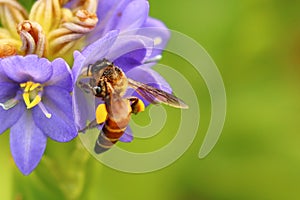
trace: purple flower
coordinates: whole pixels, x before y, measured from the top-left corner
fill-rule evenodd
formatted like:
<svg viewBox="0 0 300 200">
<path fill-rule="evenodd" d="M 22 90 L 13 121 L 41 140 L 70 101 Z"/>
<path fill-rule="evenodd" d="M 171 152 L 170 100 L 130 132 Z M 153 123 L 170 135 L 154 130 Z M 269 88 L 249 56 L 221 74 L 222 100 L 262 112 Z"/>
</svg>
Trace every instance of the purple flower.
<svg viewBox="0 0 300 200">
<path fill-rule="evenodd" d="M 101 101 L 93 96 L 92 94 L 84 91 L 77 84 L 81 75 L 85 74 L 89 64 L 92 64 L 99 60 L 106 58 L 122 69 L 128 77 L 143 83 L 154 85 L 154 86 L 167 92 L 171 92 L 171 89 L 167 82 L 157 73 L 148 66 L 142 64 L 151 57 L 153 51 L 154 43 L 153 39 L 140 35 L 130 35 L 121 34 L 117 31 L 110 31 L 105 36 L 88 46 L 81 52 L 76 52 L 74 56 L 73 77 L 76 82 L 74 87 L 73 98 L 75 118 L 75 122 L 78 129 L 81 130 L 86 127 L 87 120 L 91 121 L 95 119 L 95 108 Z M 129 128 L 125 130 L 128 132 L 119 140 L 124 141 L 130 141 L 132 138 Z M 139 95 L 130 93 L 134 97 Z M 147 102 L 140 97 L 145 103 Z"/>
<path fill-rule="evenodd" d="M 112 30 L 120 30 L 121 32 L 129 30 L 134 30 L 139 28 L 143 26 L 146 21 L 148 17 L 149 9 L 149 5 L 148 1 L 144 0 L 112 0 L 108 1 L 104 0 L 100 0 L 98 4 L 97 14 L 99 21 L 92 34 L 94 35 L 93 37 L 97 39 Z"/>
<path fill-rule="evenodd" d="M 145 0 L 113 0 L 109 1 L 99 0 L 97 10 L 98 23 L 92 32 L 87 35 L 87 42 L 88 46 L 80 53 L 76 51 L 75 56 L 73 71 L 74 80 L 77 80 L 81 73 L 88 65 L 104 58 L 114 62 L 114 64 L 122 68 L 128 77 L 144 83 L 150 84 L 153 86 L 171 93 L 171 89 L 165 80 L 157 73 L 150 68 L 154 63 L 144 64 L 145 61 L 150 60 L 160 55 L 170 36 L 170 32 L 162 22 L 148 16 L 149 10 L 149 3 Z M 93 120 L 95 117 L 95 100 L 91 99 L 91 95 L 83 92 L 79 87 L 75 86 L 73 98 L 75 113 L 75 119 L 77 127 L 81 130 L 86 124 L 86 120 Z M 137 93 L 133 94 L 141 98 Z"/>
<path fill-rule="evenodd" d="M 68 66 L 63 59 L 57 59 L 51 62 L 44 58 L 40 58 L 35 55 L 30 55 L 26 56 L 13 56 L 0 60 L 0 122 L 1 120 L 0 133 L 10 128 L 10 146 L 13 158 L 20 171 L 25 175 L 30 174 L 34 168 L 38 165 L 45 150 L 48 137 L 59 142 L 66 142 L 71 140 L 78 134 L 74 125 L 74 119 L 72 109 L 72 104 L 70 92 L 72 91 L 72 77 Z"/>
<path fill-rule="evenodd" d="M 99 0 L 98 5 L 97 12 L 98 22 L 94 30 L 87 37 L 88 45 L 102 37 L 107 33 L 113 30 L 119 30 L 120 34 L 130 35 L 128 34 L 136 35 L 140 35 L 148 37 L 154 40 L 153 49 L 152 57 L 161 54 L 162 49 L 164 48 L 170 36 L 170 33 L 166 26 L 159 20 L 152 18 L 148 16 L 149 12 L 149 2 L 145 0 L 112 0 L 108 1 L 104 0 Z"/>
</svg>

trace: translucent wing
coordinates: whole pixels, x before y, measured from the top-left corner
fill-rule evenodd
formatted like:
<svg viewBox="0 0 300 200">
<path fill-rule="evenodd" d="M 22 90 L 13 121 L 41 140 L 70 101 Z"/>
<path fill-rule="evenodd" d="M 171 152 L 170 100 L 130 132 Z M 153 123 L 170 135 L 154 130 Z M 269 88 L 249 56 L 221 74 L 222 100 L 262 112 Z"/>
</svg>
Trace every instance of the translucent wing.
<svg viewBox="0 0 300 200">
<path fill-rule="evenodd" d="M 119 141 L 127 143 L 132 141 L 133 140 L 133 136 L 132 131 L 130 127 L 131 126 L 127 126 L 126 130 L 125 131 L 121 137 L 120 136 Z"/>
<path fill-rule="evenodd" d="M 180 99 L 171 94 L 165 92 L 159 89 L 153 87 L 134 80 L 128 78 L 128 80 L 129 86 L 136 90 L 141 96 L 151 103 L 155 104 L 159 103 L 163 103 L 170 106 L 178 108 L 188 108 L 188 106 Z"/>
</svg>

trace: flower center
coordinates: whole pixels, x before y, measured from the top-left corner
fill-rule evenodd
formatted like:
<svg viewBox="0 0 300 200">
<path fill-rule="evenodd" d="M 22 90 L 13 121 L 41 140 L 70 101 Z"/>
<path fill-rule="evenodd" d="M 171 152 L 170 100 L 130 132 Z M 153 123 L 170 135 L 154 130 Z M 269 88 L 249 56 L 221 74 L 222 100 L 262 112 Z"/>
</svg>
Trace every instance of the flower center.
<svg viewBox="0 0 300 200">
<path fill-rule="evenodd" d="M 23 95 L 22 93 L 23 99 L 28 110 L 38 105 L 39 107 L 47 118 L 51 118 L 51 115 L 47 110 L 43 103 L 41 102 L 42 98 L 43 86 L 39 83 L 35 83 L 31 81 L 27 81 L 26 83 L 22 83 L 21 82 L 20 87 L 23 88 Z"/>
<path fill-rule="evenodd" d="M 22 88 L 24 88 L 23 97 L 23 99 L 28 109 L 32 108 L 40 103 L 41 99 L 41 93 L 43 89 L 41 85 L 42 84 L 31 82 L 33 81 L 29 81 L 25 83 L 21 83 L 20 86 Z"/>
<path fill-rule="evenodd" d="M 40 57 L 45 57 L 51 60 L 61 56 L 71 62 L 73 57 L 72 52 L 77 49 L 81 49 L 85 44 L 86 35 L 87 35 L 94 29 L 98 22 L 96 11 L 98 3 L 98 0 L 76 1 L 76 3 L 72 3 L 71 9 L 64 6 L 64 5 L 71 0 L 45 0 L 35 1 L 31 9 L 29 15 L 24 7 L 15 0 L 0 0 L 0 20 L 1 24 L 0 31 L 0 44 L 7 44 L 6 46 L 0 45 L 0 58 L 10 56 L 15 54 L 20 55 L 36 54 Z M 10 46 L 10 49 L 5 48 Z"/>
</svg>

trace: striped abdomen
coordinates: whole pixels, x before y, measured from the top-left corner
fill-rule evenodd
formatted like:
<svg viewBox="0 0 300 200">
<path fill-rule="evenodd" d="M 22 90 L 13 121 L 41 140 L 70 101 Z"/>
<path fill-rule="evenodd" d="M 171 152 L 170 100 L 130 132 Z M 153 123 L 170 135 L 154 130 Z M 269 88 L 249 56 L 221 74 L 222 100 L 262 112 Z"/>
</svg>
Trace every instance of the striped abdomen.
<svg viewBox="0 0 300 200">
<path fill-rule="evenodd" d="M 115 99 L 115 101 L 108 104 L 106 104 L 106 107 L 108 114 L 107 118 L 99 135 L 95 145 L 94 151 L 98 154 L 99 154 L 108 150 L 116 143 L 123 134 L 130 120 L 131 108 L 129 103 L 127 99 Z"/>
</svg>

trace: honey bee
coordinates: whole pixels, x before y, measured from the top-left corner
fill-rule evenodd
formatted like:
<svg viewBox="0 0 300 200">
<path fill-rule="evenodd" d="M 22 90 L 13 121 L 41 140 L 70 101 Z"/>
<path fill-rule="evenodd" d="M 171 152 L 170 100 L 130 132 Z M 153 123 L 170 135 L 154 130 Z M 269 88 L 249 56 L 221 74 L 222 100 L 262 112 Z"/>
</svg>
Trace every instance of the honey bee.
<svg viewBox="0 0 300 200">
<path fill-rule="evenodd" d="M 137 97 L 131 97 L 125 98 L 124 95 L 128 87 L 132 88 L 140 94 L 144 98 L 151 103 L 155 104 L 158 103 L 163 103 L 176 108 L 188 108 L 188 106 L 181 100 L 173 95 L 158 89 L 126 77 L 126 76 L 122 69 L 115 65 L 107 59 L 102 59 L 93 64 L 90 64 L 87 69 L 87 77 L 90 77 L 89 82 L 86 84 L 79 81 L 79 86 L 86 91 L 88 90 L 92 92 L 94 96 L 103 99 L 107 115 L 105 116 L 101 116 L 102 119 L 97 119 L 97 110 L 96 113 L 96 121 L 91 122 L 82 132 L 99 124 L 104 123 L 103 127 L 95 144 L 94 151 L 98 154 L 109 150 L 120 138 L 124 133 L 130 121 L 131 113 L 136 114 L 144 110 L 144 103 Z M 102 104 L 96 109 L 100 108 Z"/>
</svg>

